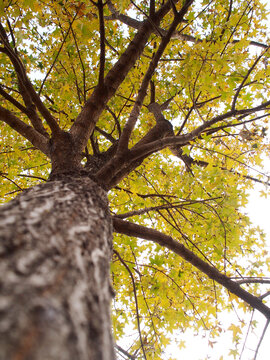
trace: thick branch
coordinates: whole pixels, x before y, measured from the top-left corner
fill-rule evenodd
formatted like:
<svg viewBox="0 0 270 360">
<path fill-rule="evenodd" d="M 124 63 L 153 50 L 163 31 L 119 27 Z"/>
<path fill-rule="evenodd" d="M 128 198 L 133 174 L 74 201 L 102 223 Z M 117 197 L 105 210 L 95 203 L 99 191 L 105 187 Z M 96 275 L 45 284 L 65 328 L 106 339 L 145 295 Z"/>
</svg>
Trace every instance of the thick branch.
<svg viewBox="0 0 270 360">
<path fill-rule="evenodd" d="M 126 76 L 135 63 L 138 58 L 142 53 L 146 43 L 153 30 L 152 21 L 156 25 L 158 25 L 161 19 L 167 14 L 170 9 L 170 2 L 166 2 L 155 14 L 155 19 L 151 21 L 147 20 L 142 23 L 137 33 L 117 62 L 111 69 L 105 77 L 103 86 L 97 86 L 83 108 L 81 112 L 72 126 L 70 131 L 76 142 L 78 147 L 78 151 L 83 151 L 99 117 L 108 102 L 115 93 L 118 88 L 124 80 Z"/>
<path fill-rule="evenodd" d="M 48 124 L 51 129 L 55 133 L 59 131 L 59 127 L 56 121 L 49 111 L 46 107 L 41 100 L 39 96 L 36 92 L 30 80 L 28 79 L 25 68 L 22 62 L 19 57 L 10 45 L 8 41 L 8 38 L 3 26 L 0 23 L 0 38 L 5 48 L 0 50 L 7 55 L 11 61 L 17 74 L 19 81 L 19 86 L 23 87 L 22 91 L 26 91 L 29 95 L 36 106 Z"/>
<path fill-rule="evenodd" d="M 37 148 L 42 151 L 42 152 L 48 156 L 50 156 L 49 149 L 49 142 L 47 138 L 42 135 L 34 129 L 29 125 L 26 124 L 14 115 L 13 113 L 6 109 L 1 106 L 0 107 L 0 119 L 3 121 L 28 140 Z"/>
<path fill-rule="evenodd" d="M 119 183 L 120 180 L 129 173 L 141 164 L 145 157 L 137 157 L 133 162 L 133 159 L 129 157 L 130 152 L 129 150 L 125 151 L 111 159 L 96 175 L 104 185 L 105 187 L 109 189 Z M 160 139 L 173 133 L 173 129 L 171 123 L 165 119 L 158 121 L 156 125 L 152 128 L 149 131 L 134 147 L 135 149 L 138 145 L 139 148 L 145 144 L 154 142 L 155 140 Z M 128 157 L 131 161 L 127 161 Z"/>
<path fill-rule="evenodd" d="M 134 128 L 136 123 L 145 97 L 147 93 L 147 89 L 154 73 L 158 65 L 160 59 L 163 53 L 170 41 L 172 34 L 183 19 L 184 16 L 193 2 L 194 1 L 187 1 L 173 21 L 165 37 L 163 37 L 158 49 L 156 53 L 150 63 L 139 90 L 137 98 L 128 120 L 123 130 L 123 132 L 119 142 L 118 152 L 120 153 L 124 151 L 128 148 L 128 144 L 130 136 Z"/>
<path fill-rule="evenodd" d="M 41 120 L 37 115 L 36 110 L 35 112 L 34 106 L 28 106 L 27 108 L 25 107 L 10 95 L 3 89 L 1 85 L 0 86 L 0 94 L 8 101 L 12 104 L 23 113 L 27 115 L 31 122 L 34 128 L 40 133 L 46 137 L 48 137 L 49 136 L 42 124 Z"/>
<path fill-rule="evenodd" d="M 109 189 L 118 184 L 121 179 L 141 164 L 144 159 L 154 153 L 167 147 L 171 147 L 174 154 L 175 145 L 184 146 L 197 137 L 202 133 L 202 131 L 209 127 L 213 124 L 226 118 L 233 116 L 236 111 L 234 112 L 231 111 L 225 114 L 216 117 L 203 124 L 187 134 L 178 136 L 174 136 L 172 126 L 168 120 L 159 121 L 132 149 L 127 151 L 120 156 L 114 158 L 100 170 L 97 174 L 103 182 L 107 189 Z M 184 159 L 181 156 L 181 152 L 176 156 L 178 156 L 186 163 Z"/>
<path fill-rule="evenodd" d="M 211 128 L 211 126 L 219 122 L 238 115 L 246 115 L 254 113 L 261 110 L 266 110 L 270 103 L 269 101 L 250 109 L 246 109 L 230 111 L 224 114 L 219 115 L 205 122 L 189 133 L 178 136 L 171 136 L 173 130 L 168 128 L 168 124 L 172 127 L 169 121 L 165 119 L 157 123 L 155 127 L 150 130 L 131 150 L 128 150 L 120 156 L 115 157 L 102 168 L 97 174 L 107 189 L 109 189 L 117 185 L 122 178 L 126 176 L 143 162 L 144 159 L 156 152 L 165 148 L 169 147 L 172 152 L 182 160 L 183 160 L 189 170 L 191 164 L 188 158 L 182 154 L 180 147 L 184 146 L 198 138 L 207 129 Z M 198 161 L 198 164 L 204 166 L 208 164 Z M 165 133 L 163 127 L 166 126 L 167 131 Z M 159 131 L 162 124 L 163 131 Z"/>
<path fill-rule="evenodd" d="M 270 308 L 265 305 L 260 299 L 243 289 L 235 282 L 225 275 L 220 272 L 214 267 L 205 262 L 182 244 L 170 237 L 156 230 L 139 225 L 114 217 L 113 220 L 114 230 L 119 233 L 152 241 L 173 251 L 205 274 L 211 279 L 219 283 L 232 293 L 243 300 L 251 306 L 259 311 L 266 316 L 267 319 L 270 319 Z"/>
<path fill-rule="evenodd" d="M 230 118 L 238 115 L 251 114 L 262 110 L 266 110 L 269 105 L 270 107 L 270 100 L 256 107 L 248 109 L 236 110 L 232 110 L 224 114 L 219 115 L 210 120 L 206 121 L 202 124 L 189 133 L 183 135 L 171 137 L 167 137 L 144 145 L 140 147 L 132 148 L 129 152 L 129 156 L 127 161 L 135 160 L 142 157 L 146 157 L 158 151 L 170 146 L 179 145 L 183 146 L 195 139 L 205 130 L 209 128 L 213 125 L 219 122 Z"/>
<path fill-rule="evenodd" d="M 169 121 L 165 120 L 157 122 L 156 126 L 149 131 L 132 149 L 127 151 L 119 156 L 114 158 L 101 169 L 97 174 L 102 180 L 107 189 L 109 189 L 114 186 L 125 176 L 141 164 L 144 159 L 155 152 L 156 152 L 169 146 L 174 151 L 176 145 L 180 146 L 184 146 L 197 137 L 202 133 L 202 131 L 219 121 L 226 119 L 236 114 L 236 110 L 218 116 L 206 122 L 189 133 L 184 135 L 174 136 L 172 126 Z M 153 104 L 151 104 L 151 111 L 156 110 L 156 105 L 153 109 Z M 179 152 L 178 156 L 182 159 L 180 152 Z M 156 117 L 159 110 L 155 111 Z M 166 127 L 166 131 L 167 132 L 162 128 Z"/>
<path fill-rule="evenodd" d="M 27 110 L 23 105 L 10 95 L 3 89 L 2 85 L 0 85 L 0 95 L 1 95 L 8 101 L 12 104 L 18 109 L 22 112 L 27 115 Z"/>
</svg>

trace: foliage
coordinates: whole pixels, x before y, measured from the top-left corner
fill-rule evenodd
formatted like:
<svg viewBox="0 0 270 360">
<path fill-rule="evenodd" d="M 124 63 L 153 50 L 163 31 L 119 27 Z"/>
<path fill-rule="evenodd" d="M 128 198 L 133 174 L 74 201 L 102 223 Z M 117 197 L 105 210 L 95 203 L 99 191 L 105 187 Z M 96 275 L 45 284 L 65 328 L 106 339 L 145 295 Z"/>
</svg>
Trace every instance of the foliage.
<svg viewBox="0 0 270 360">
<path fill-rule="evenodd" d="M 128 173 L 110 187 L 109 198 L 112 215 L 121 217 L 142 226 L 150 227 L 170 236 L 230 278 L 262 277 L 266 271 L 265 262 L 264 237 L 260 230 L 253 228 L 243 210 L 254 182 L 267 183 L 268 179 L 259 168 L 264 154 L 269 154 L 269 145 L 266 138 L 270 92 L 269 42 L 266 23 L 268 13 L 260 0 L 191 1 L 182 21 L 176 27 L 155 66 L 146 96 L 139 98 L 145 75 L 155 59 L 177 13 L 182 9 L 184 1 L 177 1 L 153 29 L 142 51 L 112 96 L 105 102 L 94 131 L 89 138 L 82 163 L 104 152 L 121 137 L 135 103 L 139 108 L 139 115 L 136 125 L 132 127 L 129 148 L 138 143 L 156 124 L 155 117 L 147 106 L 155 100 L 173 126 L 175 136 L 197 133 L 178 144 L 179 157 L 171 154 L 172 143 L 152 151 Z M 149 2 L 157 10 L 163 6 L 163 1 L 135 1 L 124 0 L 116 2 L 62 0 L 3 0 L 0 5 L 2 44 L 0 52 L 1 82 L 0 86 L 1 106 L 27 124 L 35 127 L 28 114 L 19 107 L 17 101 L 27 109 L 27 99 L 23 94 L 20 75 L 4 49 L 4 31 L 14 52 L 21 60 L 36 92 L 61 129 L 69 131 L 94 91 L 102 82 L 102 71 L 105 77 L 125 51 L 144 20 L 151 18 Z M 114 334 L 117 341 L 125 335 L 127 324 L 141 331 L 128 352 L 152 359 L 160 359 L 173 331 L 192 328 L 196 334 L 202 328 L 210 331 L 213 337 L 219 336 L 222 330 L 219 319 L 220 313 L 238 306 L 247 311 L 249 307 L 236 297 L 228 294 L 223 287 L 175 253 L 155 243 L 116 233 L 114 240 L 115 251 L 112 263 L 112 276 L 116 297 L 113 304 Z M 2 200 L 7 201 L 20 191 L 48 177 L 50 170 L 50 160 L 4 117 L 3 110 L 0 114 L 3 145 L 1 151 Z M 241 331 L 239 325 L 232 324 L 230 328 L 236 343 Z M 53 130 L 37 109 L 45 130 L 50 136 Z M 262 290 L 255 284 L 249 284 L 248 291 L 259 296 Z M 103 24 L 105 40 L 101 40 Z M 189 165 L 182 159 L 189 158 Z"/>
</svg>

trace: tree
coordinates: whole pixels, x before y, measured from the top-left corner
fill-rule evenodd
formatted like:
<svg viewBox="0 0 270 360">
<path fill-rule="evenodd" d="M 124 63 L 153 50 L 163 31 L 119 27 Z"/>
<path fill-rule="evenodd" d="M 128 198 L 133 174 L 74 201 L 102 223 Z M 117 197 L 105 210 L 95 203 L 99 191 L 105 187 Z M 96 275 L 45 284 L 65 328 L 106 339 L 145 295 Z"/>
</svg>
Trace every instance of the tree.
<svg viewBox="0 0 270 360">
<path fill-rule="evenodd" d="M 263 300 L 264 284 L 270 282 L 262 276 L 268 269 L 263 234 L 252 226 L 242 208 L 247 203 L 248 190 L 257 182 L 269 186 L 268 179 L 258 167 L 269 148 L 266 137 L 270 100 L 267 34 L 264 21 L 267 15 L 263 4 L 257 0 L 181 1 L 81 0 L 5 0 L 0 3 L 1 133 L 5 144 L 2 149 L 2 199 L 9 202 L 1 207 L 1 315 L 1 359 L 115 359 L 114 347 L 126 358 L 160 359 L 173 330 L 191 328 L 196 332 L 203 328 L 210 331 L 213 338 L 224 331 L 219 322 L 219 313 L 241 307 L 245 312 L 255 309 L 270 319 L 270 309 Z M 113 342 L 111 333 L 110 302 L 113 297 L 112 320 L 116 342 L 124 336 L 127 324 L 133 324 L 139 333 L 129 352 Z M 241 322 L 231 327 L 236 344 L 242 327 Z"/>
</svg>

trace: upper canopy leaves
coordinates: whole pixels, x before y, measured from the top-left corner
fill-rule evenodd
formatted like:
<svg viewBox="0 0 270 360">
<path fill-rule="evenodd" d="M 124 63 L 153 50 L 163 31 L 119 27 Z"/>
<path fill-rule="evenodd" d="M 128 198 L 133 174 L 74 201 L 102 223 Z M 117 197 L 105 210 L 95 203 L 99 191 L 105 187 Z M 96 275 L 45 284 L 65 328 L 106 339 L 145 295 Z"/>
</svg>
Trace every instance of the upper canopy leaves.
<svg viewBox="0 0 270 360">
<path fill-rule="evenodd" d="M 267 11 L 259 0 L 179 1 L 103 1 L 3 0 L 0 5 L 1 26 L 0 57 L 1 134 L 3 139 L 1 175 L 4 183 L 0 193 L 6 200 L 21 190 L 48 176 L 51 161 L 54 171 L 86 170 L 108 189 L 112 214 L 158 230 L 185 244 L 194 254 L 229 277 L 261 275 L 264 261 L 263 238 L 260 230 L 254 230 L 241 210 L 247 201 L 247 191 L 254 181 L 268 183 L 268 178 L 256 168 L 269 147 L 266 137 L 270 96 L 269 44 L 266 28 Z M 227 295 L 216 283 L 173 252 L 153 243 L 139 241 L 129 237 L 116 235 L 113 265 L 113 281 L 118 301 L 115 305 L 115 338 L 123 335 L 125 325 L 131 320 L 140 325 L 140 341 L 134 343 L 131 352 L 139 348 L 151 358 L 159 358 L 170 331 L 189 327 L 211 329 L 213 336 L 220 333 L 219 312 L 229 307 Z M 136 292 L 137 305 L 129 305 Z M 157 102 L 155 110 L 147 106 Z"/>
</svg>

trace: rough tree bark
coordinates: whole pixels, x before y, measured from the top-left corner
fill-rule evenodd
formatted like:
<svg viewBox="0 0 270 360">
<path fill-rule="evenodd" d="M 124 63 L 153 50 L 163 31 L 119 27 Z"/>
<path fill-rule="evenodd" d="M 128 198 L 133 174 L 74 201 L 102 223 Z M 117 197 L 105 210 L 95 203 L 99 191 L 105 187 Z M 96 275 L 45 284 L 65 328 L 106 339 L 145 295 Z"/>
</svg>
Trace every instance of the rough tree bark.
<svg viewBox="0 0 270 360">
<path fill-rule="evenodd" d="M 0 312 L 2 319 L 0 327 L 0 359 L 26 360 L 72 360 L 114 360 L 113 342 L 111 333 L 110 304 L 112 293 L 110 282 L 110 264 L 112 245 L 112 227 L 105 191 L 87 177 L 62 176 L 62 177 L 30 189 L 0 209 L 0 229 L 1 237 L 0 250 L 1 260 L 0 267 L 1 279 Z"/>
</svg>

